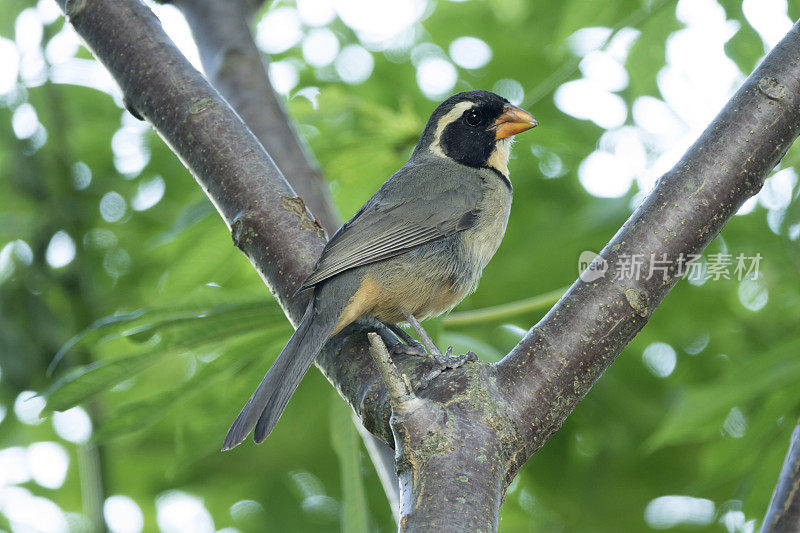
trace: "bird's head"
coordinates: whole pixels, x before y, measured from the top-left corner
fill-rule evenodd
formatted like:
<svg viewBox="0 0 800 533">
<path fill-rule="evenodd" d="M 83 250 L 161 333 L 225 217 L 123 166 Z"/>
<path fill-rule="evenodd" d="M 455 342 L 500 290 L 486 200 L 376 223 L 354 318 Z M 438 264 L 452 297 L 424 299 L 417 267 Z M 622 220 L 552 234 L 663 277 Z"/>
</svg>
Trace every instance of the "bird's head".
<svg viewBox="0 0 800 533">
<path fill-rule="evenodd" d="M 498 95 L 488 91 L 474 90 L 459 93 L 450 97 L 438 106 L 431 116 L 416 148 L 415 153 L 427 150 L 438 156 L 450 158 L 461 164 L 473 167 L 490 167 L 508 176 L 507 164 L 512 136 L 534 127 L 538 124 L 531 114 L 513 105 Z"/>
</svg>

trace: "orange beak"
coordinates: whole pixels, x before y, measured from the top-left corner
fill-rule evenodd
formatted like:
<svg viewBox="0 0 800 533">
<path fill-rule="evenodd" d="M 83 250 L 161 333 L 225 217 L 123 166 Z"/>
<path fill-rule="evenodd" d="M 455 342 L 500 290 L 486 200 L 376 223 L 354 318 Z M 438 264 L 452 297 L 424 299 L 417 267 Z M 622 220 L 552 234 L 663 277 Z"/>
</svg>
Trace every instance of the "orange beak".
<svg viewBox="0 0 800 533">
<path fill-rule="evenodd" d="M 536 120 L 529 112 L 508 103 L 505 107 L 502 115 L 496 119 L 494 124 L 495 132 L 495 139 L 497 140 L 509 137 L 528 130 L 538 125 Z"/>
</svg>

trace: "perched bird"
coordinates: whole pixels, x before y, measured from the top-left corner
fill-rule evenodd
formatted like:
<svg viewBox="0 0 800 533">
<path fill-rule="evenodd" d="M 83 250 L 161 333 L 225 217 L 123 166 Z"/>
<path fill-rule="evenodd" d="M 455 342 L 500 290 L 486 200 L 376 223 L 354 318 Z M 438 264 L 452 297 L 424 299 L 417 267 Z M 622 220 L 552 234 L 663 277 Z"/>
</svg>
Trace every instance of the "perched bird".
<svg viewBox="0 0 800 533">
<path fill-rule="evenodd" d="M 475 90 L 455 94 L 437 106 L 408 162 L 382 185 L 363 207 L 332 236 L 302 288 L 313 290 L 312 298 L 298 327 L 232 425 L 224 441 L 223 450 L 231 449 L 243 441 L 255 426 L 255 442 L 262 442 L 272 431 L 293 392 L 327 340 L 360 317 L 385 322 L 408 343 L 415 341 L 395 324 L 408 321 L 439 364 L 447 364 L 449 353 L 443 356 L 417 321 L 449 311 L 474 289 L 485 266 L 497 250 L 506 229 L 513 194 L 507 167 L 512 136 L 538 125 L 531 115 L 492 92 Z"/>
</svg>

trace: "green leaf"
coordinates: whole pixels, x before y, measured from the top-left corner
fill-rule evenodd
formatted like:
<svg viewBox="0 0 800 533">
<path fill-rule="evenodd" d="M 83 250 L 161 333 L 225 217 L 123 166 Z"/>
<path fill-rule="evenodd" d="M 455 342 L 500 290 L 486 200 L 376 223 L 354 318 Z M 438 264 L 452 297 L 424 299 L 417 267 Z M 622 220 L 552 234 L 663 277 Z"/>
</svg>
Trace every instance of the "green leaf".
<svg viewBox="0 0 800 533">
<path fill-rule="evenodd" d="M 91 334 L 101 329 L 134 320 L 140 317 L 145 313 L 145 309 L 140 309 L 133 312 L 108 316 L 97 320 L 90 326 L 68 340 L 58 351 L 54 356 L 47 370 L 47 375 L 50 376 L 63 358 L 70 350 L 83 341 Z"/>
<path fill-rule="evenodd" d="M 265 335 L 259 331 L 254 334 L 226 345 L 226 354 L 206 364 L 190 379 L 177 388 L 161 392 L 145 399 L 124 404 L 107 417 L 107 422 L 100 426 L 93 436 L 94 441 L 100 443 L 124 436 L 130 433 L 147 429 L 187 398 L 221 381 L 230 379 L 253 361 L 251 354 L 261 352 L 263 348 L 275 340 L 276 335 Z"/>
<path fill-rule="evenodd" d="M 77 405 L 94 395 L 108 389 L 148 368 L 167 353 L 163 351 L 150 351 L 142 353 L 138 353 L 110 360 L 99 361 L 77 368 L 55 381 L 43 394 L 47 400 L 47 409 L 53 411 L 64 411 Z"/>
<path fill-rule="evenodd" d="M 185 327 L 195 327 L 200 323 L 202 330 L 220 324 L 247 322 L 251 323 L 279 321 L 283 315 L 276 303 L 265 300 L 247 302 L 233 302 L 217 304 L 210 308 L 203 306 L 187 308 L 174 308 L 167 313 L 153 313 L 143 316 L 128 328 L 110 335 L 102 340 L 106 341 L 121 337 L 128 337 L 137 342 L 143 342 L 151 338 L 154 334 L 170 330 L 179 331 Z"/>
<path fill-rule="evenodd" d="M 153 237 L 148 241 L 147 246 L 152 249 L 175 241 L 182 233 L 210 215 L 214 212 L 214 206 L 205 198 L 202 200 L 188 205 L 183 208 L 174 224 L 168 229 Z"/>
<path fill-rule="evenodd" d="M 150 350 L 107 360 L 102 360 L 77 368 L 53 383 L 45 392 L 48 409 L 60 411 L 77 405 L 90 397 L 140 373 L 169 354 L 209 344 L 224 344 L 236 336 L 254 332 L 281 331 L 289 328 L 284 320 L 276 321 L 272 311 L 260 313 L 249 304 L 235 304 L 230 306 L 222 306 L 224 310 L 205 316 L 190 318 L 181 317 L 148 325 L 148 329 L 136 329 L 135 333 L 159 331 Z"/>
</svg>

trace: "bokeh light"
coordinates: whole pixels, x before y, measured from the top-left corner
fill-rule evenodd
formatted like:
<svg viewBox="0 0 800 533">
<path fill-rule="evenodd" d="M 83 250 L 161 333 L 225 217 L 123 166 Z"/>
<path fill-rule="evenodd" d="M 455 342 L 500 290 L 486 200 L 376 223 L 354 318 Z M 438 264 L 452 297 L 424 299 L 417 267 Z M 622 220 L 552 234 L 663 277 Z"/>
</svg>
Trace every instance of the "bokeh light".
<svg viewBox="0 0 800 533">
<path fill-rule="evenodd" d="M 13 41 L 0 37 L 0 97 L 4 97 L 15 89 L 16 85 L 19 67 L 19 57 L 17 53 L 16 47 Z"/>
<path fill-rule="evenodd" d="M 81 43 L 79 38 L 71 25 L 67 24 L 49 40 L 45 48 L 45 57 L 47 61 L 51 66 L 65 64 L 74 58 L 80 47 Z"/>
<path fill-rule="evenodd" d="M 286 95 L 296 86 L 299 81 L 299 75 L 296 67 L 291 61 L 277 61 L 269 64 L 268 71 L 270 82 L 277 93 Z"/>
<path fill-rule="evenodd" d="M 12 117 L 12 128 L 18 139 L 27 139 L 33 136 L 39 127 L 37 114 L 33 106 L 28 103 L 24 103 L 15 110 Z"/>
<path fill-rule="evenodd" d="M 269 54 L 277 54 L 285 51 L 299 42 L 303 36 L 299 15 L 293 7 L 283 6 L 270 10 L 256 26 L 256 42 L 263 51 Z"/>
<path fill-rule="evenodd" d="M 12 531 L 44 533 L 67 533 L 68 527 L 65 513 L 53 502 L 46 498 L 32 495 L 29 490 L 19 487 L 6 487 L 0 494 L 0 510 L 12 525 Z"/>
<path fill-rule="evenodd" d="M 711 524 L 715 517 L 715 506 L 713 502 L 706 499 L 680 495 L 670 495 L 653 499 L 646 506 L 644 516 L 646 522 L 652 529 L 668 529 L 679 525 L 688 526 L 701 526 Z"/>
<path fill-rule="evenodd" d="M 54 268 L 60 268 L 65 266 L 72 262 L 75 256 L 76 252 L 75 242 L 69 234 L 62 230 L 55 233 L 51 239 L 48 245 L 45 256 L 48 264 Z"/>
<path fill-rule="evenodd" d="M 675 350 L 668 344 L 661 342 L 656 342 L 647 346 L 643 352 L 642 357 L 644 364 L 653 375 L 659 378 L 666 378 L 674 371 L 677 361 L 677 356 Z"/>
<path fill-rule="evenodd" d="M 522 105 L 525 93 L 522 84 L 516 80 L 512 79 L 500 79 L 492 86 L 492 91 L 509 100 L 509 102 L 515 105 Z"/>
<path fill-rule="evenodd" d="M 333 0 L 297 0 L 296 4 L 299 16 L 304 24 L 315 27 L 327 25 L 333 21 L 336 15 L 333 4 Z"/>
<path fill-rule="evenodd" d="M 478 69 L 487 65 L 491 59 L 492 53 L 490 46 L 482 40 L 475 37 L 467 36 L 456 38 L 450 45 L 449 50 L 449 54 L 455 64 L 466 69 Z"/>
<path fill-rule="evenodd" d="M 609 92 L 600 84 L 591 80 L 581 79 L 566 83 L 557 89 L 555 95 L 556 106 L 563 112 L 577 118 L 590 120 L 602 128 L 607 129 L 621 126 L 625 122 L 627 115 L 627 108 L 623 99 L 619 96 Z"/>
<path fill-rule="evenodd" d="M 151 179 L 140 182 L 135 195 L 131 202 L 131 207 L 136 211 L 143 211 L 149 209 L 157 204 L 162 198 L 165 192 L 165 182 L 161 176 L 156 176 Z"/>
<path fill-rule="evenodd" d="M 14 404 L 14 411 L 16 416 L 19 421 L 27 425 L 38 425 L 43 421 L 39 416 L 45 406 L 45 399 L 33 391 L 22 391 L 16 398 Z"/>
<path fill-rule="evenodd" d="M 326 28 L 311 30 L 303 41 L 302 49 L 304 58 L 308 64 L 314 67 L 323 67 L 328 65 L 334 61 L 339 51 L 339 42 L 335 34 L 330 30 Z"/>
<path fill-rule="evenodd" d="M 335 61 L 335 69 L 340 78 L 345 82 L 351 84 L 358 84 L 367 80 L 371 74 L 374 66 L 374 60 L 369 52 L 362 46 L 355 44 L 349 44 L 342 49 Z"/>
<path fill-rule="evenodd" d="M 111 141 L 111 146 L 114 156 L 114 164 L 118 172 L 128 178 L 136 177 L 143 170 L 150 160 L 150 153 L 145 141 L 145 136 L 150 130 L 148 123 L 139 121 L 126 111 L 122 116 L 122 125 L 114 134 Z"/>
<path fill-rule="evenodd" d="M 3 449 L 0 449 L 0 492 L 6 486 L 25 483 L 31 479 L 31 475 L 28 468 L 26 448 L 17 446 Z"/>
<path fill-rule="evenodd" d="M 121 248 L 116 248 L 106 252 L 103 258 L 103 267 L 110 276 L 115 279 L 120 277 L 127 273 L 130 268 L 131 262 L 130 254 L 125 250 Z"/>
<path fill-rule="evenodd" d="M 28 446 L 27 451 L 27 458 L 28 468 L 34 481 L 41 486 L 48 489 L 59 489 L 65 481 L 69 464 L 69 457 L 64 447 L 57 443 L 53 442 L 35 442 Z"/>
<path fill-rule="evenodd" d="M 334 5 L 339 18 L 356 33 L 360 41 L 369 44 L 370 48 L 378 50 L 386 48 L 391 43 L 392 39 L 409 29 L 420 17 L 424 12 L 427 6 L 427 0 L 337 0 Z"/>
<path fill-rule="evenodd" d="M 214 533 L 215 529 L 213 520 L 210 514 L 203 504 L 202 499 L 184 492 L 175 490 L 163 493 L 156 498 L 157 522 L 162 533 Z"/>
<path fill-rule="evenodd" d="M 144 527 L 144 516 L 138 504 L 130 497 L 123 495 L 113 495 L 105 499 L 103 507 L 103 515 L 108 528 L 111 533 L 140 533 Z"/>
<path fill-rule="evenodd" d="M 82 407 L 77 406 L 62 412 L 54 412 L 52 416 L 52 424 L 57 435 L 64 440 L 74 443 L 86 443 L 90 438 L 92 431 L 92 423 L 90 417 Z"/>
<path fill-rule="evenodd" d="M 76 190 L 83 190 L 89 187 L 91 183 L 92 177 L 91 169 L 85 163 L 78 161 L 73 164 L 71 168 L 72 182 Z"/>
<path fill-rule="evenodd" d="M 742 11 L 746 19 L 753 27 L 762 39 L 767 51 L 776 45 L 789 31 L 794 24 L 787 14 L 788 5 L 787 0 L 742 0 Z"/>
<path fill-rule="evenodd" d="M 747 420 L 743 412 L 737 407 L 732 407 L 722 425 L 722 429 L 724 434 L 732 438 L 743 438 L 747 430 Z"/>
<path fill-rule="evenodd" d="M 442 99 L 451 91 L 457 80 L 457 73 L 455 68 L 450 62 L 445 59 L 434 57 L 430 57 L 422 60 L 418 66 L 417 71 L 417 81 L 420 88 L 425 95 L 430 98 L 436 100 Z"/>
<path fill-rule="evenodd" d="M 119 193 L 112 191 L 103 195 L 99 204 L 100 213 L 103 219 L 108 222 L 118 222 L 125 216 L 127 205 L 125 200 Z"/>
<path fill-rule="evenodd" d="M 758 311 L 765 307 L 769 299 L 769 292 L 767 287 L 761 279 L 757 279 L 745 278 L 739 282 L 738 294 L 739 300 L 742 306 L 751 311 Z"/>
</svg>

